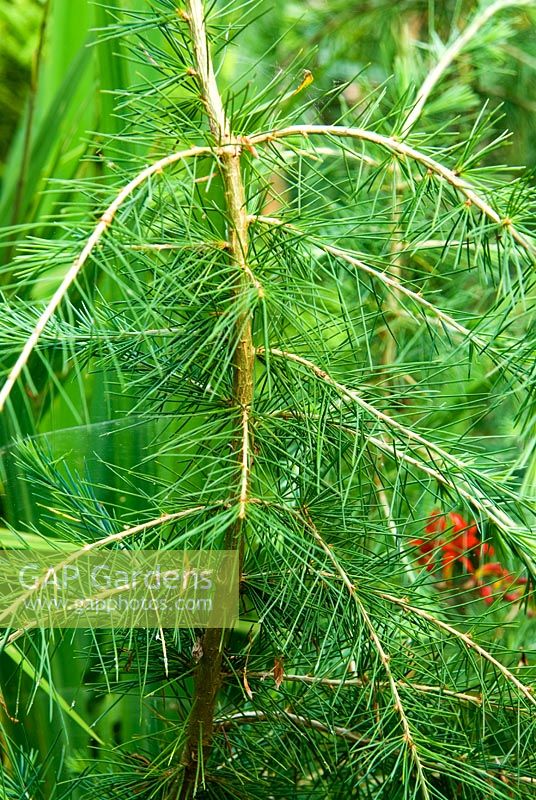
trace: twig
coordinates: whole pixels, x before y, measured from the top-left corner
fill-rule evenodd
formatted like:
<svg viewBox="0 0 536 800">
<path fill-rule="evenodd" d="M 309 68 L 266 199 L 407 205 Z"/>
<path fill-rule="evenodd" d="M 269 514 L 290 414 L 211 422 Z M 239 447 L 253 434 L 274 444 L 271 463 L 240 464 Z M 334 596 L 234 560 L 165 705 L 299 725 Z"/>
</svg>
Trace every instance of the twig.
<svg viewBox="0 0 536 800">
<path fill-rule="evenodd" d="M 515 228 L 510 219 L 501 217 L 486 200 L 479 195 L 471 184 L 462 178 L 455 172 L 441 164 L 431 157 L 399 140 L 362 128 L 322 125 L 303 125 L 288 126 L 248 137 L 252 146 L 294 136 L 307 137 L 313 135 L 330 136 L 336 138 L 351 138 L 370 142 L 399 155 L 415 161 L 423 165 L 431 172 L 440 176 L 464 196 L 487 217 L 497 224 L 509 230 L 511 236 L 529 255 L 533 261 L 536 256 L 536 248 L 532 240 L 527 237 Z"/>
<path fill-rule="evenodd" d="M 386 652 L 368 613 L 357 592 L 354 585 L 332 550 L 319 533 L 307 509 L 304 514 L 306 525 L 316 541 L 331 561 L 348 591 L 365 623 L 375 647 L 387 677 L 395 706 L 395 710 L 399 717 L 402 725 L 404 741 L 409 751 L 416 770 L 423 797 L 425 800 L 429 800 L 430 796 L 423 768 L 404 707 L 400 695 L 397 684 L 390 666 L 390 657 Z"/>
<path fill-rule="evenodd" d="M 476 694 L 466 691 L 456 691 L 440 685 L 419 684 L 403 679 L 398 679 L 397 684 L 400 689 L 442 696 L 469 703 L 481 707 L 487 705 L 491 707 L 499 707 L 503 710 L 507 710 L 515 713 L 519 713 L 519 708 L 512 706 L 505 706 L 497 701 L 488 698 L 484 698 L 482 694 Z M 335 678 L 319 677 L 312 675 L 285 673 L 281 677 L 281 682 L 294 682 L 314 686 L 318 685 L 336 688 L 341 687 L 352 687 L 367 688 L 370 684 L 369 679 L 351 677 Z M 262 681 L 273 678 L 273 671 L 248 671 L 248 679 L 258 679 Z M 375 681 L 374 685 L 379 688 L 390 688 L 388 683 Z"/>
<path fill-rule="evenodd" d="M 312 150 L 298 148 L 282 151 L 281 155 L 286 161 L 294 156 L 307 157 L 313 160 L 320 160 L 317 156 L 326 156 L 341 157 L 341 148 L 317 147 Z M 346 152 L 345 155 L 351 160 L 358 160 L 370 166 L 378 166 L 377 162 L 371 157 L 367 155 L 353 152 Z"/>
<path fill-rule="evenodd" d="M 248 724 L 258 722 L 285 721 L 289 721 L 299 726 L 313 729 L 332 736 L 334 735 L 351 741 L 363 744 L 367 744 L 371 741 L 348 728 L 337 726 L 329 726 L 317 720 L 287 711 L 269 714 L 259 711 L 253 710 L 251 711 L 239 712 L 224 718 L 216 720 L 214 724 L 219 728 L 226 729 L 238 724 Z"/>
<path fill-rule="evenodd" d="M 506 667 L 500 662 L 490 653 L 473 640 L 470 635 L 458 630 L 451 625 L 443 621 L 424 609 L 417 608 L 404 599 L 398 598 L 390 594 L 381 591 L 377 591 L 378 596 L 431 623 L 435 626 L 446 631 L 454 637 L 463 642 L 468 649 L 472 649 L 501 672 L 505 679 L 514 684 L 521 694 L 523 694 L 532 705 L 536 706 L 536 699 L 533 689 L 527 686 L 523 683 Z"/>
<path fill-rule="evenodd" d="M 483 338 L 458 322 L 454 318 L 431 303 L 420 294 L 411 290 L 397 279 L 390 276 L 386 273 L 375 269 L 352 254 L 341 248 L 327 244 L 315 237 L 309 237 L 311 242 L 320 249 L 346 262 L 377 279 L 393 291 L 404 295 L 409 299 L 423 308 L 442 322 L 445 327 L 463 336 L 483 350 L 487 350 L 502 357 L 501 353 Z M 298 236 L 305 238 L 306 234 L 299 228 L 276 217 L 268 217 L 260 215 L 254 215 L 252 220 L 271 226 L 279 227 L 294 233 Z"/>
<path fill-rule="evenodd" d="M 286 359 L 292 362 L 299 364 L 309 370 L 317 377 L 332 387 L 341 395 L 349 399 L 386 426 L 399 432 L 410 442 L 415 443 L 429 452 L 434 453 L 446 462 L 457 468 L 462 474 L 470 470 L 469 465 L 412 429 L 408 428 L 394 418 L 376 408 L 362 398 L 358 392 L 336 381 L 325 371 L 309 360 L 287 351 L 271 348 L 270 355 Z M 507 514 L 492 503 L 481 491 L 474 487 L 471 494 L 456 482 L 456 490 L 461 493 L 465 491 L 465 496 L 480 512 L 484 514 L 502 530 L 506 533 L 510 533 L 516 529 L 516 524 Z M 391 453 L 394 457 L 398 457 L 398 452 L 393 445 L 386 445 L 391 448 Z M 256 350 L 261 356 L 264 352 L 264 348 L 260 347 Z M 381 440 L 373 439 L 372 444 L 380 443 L 385 448 Z M 420 462 L 414 462 L 417 467 Z M 432 474 L 438 474 L 435 469 Z"/>
<path fill-rule="evenodd" d="M 93 250 L 103 235 L 110 226 L 119 208 L 132 193 L 137 188 L 149 178 L 171 165 L 190 157 L 214 154 L 213 148 L 205 147 L 194 147 L 171 154 L 153 163 L 136 175 L 118 194 L 102 215 L 99 221 L 82 250 L 69 269 L 41 315 L 10 372 L 0 392 L 0 412 L 2 411 L 12 389 L 23 370 L 44 329 L 59 306 Z"/>
<path fill-rule="evenodd" d="M 397 447 L 393 441 L 367 434 L 367 443 L 387 454 L 395 461 L 403 461 L 423 472 L 462 497 L 476 510 L 489 516 L 487 509 L 481 498 L 477 497 L 467 489 L 460 485 L 459 481 L 453 480 L 439 470 L 426 464 Z M 331 425 L 353 437 L 357 435 L 356 430 L 333 419 L 325 419 L 324 421 L 327 425 Z M 294 410 L 290 411 L 273 411 L 269 416 L 278 416 L 284 419 L 288 419 L 294 417 L 299 418 L 303 415 Z M 308 414 L 307 419 L 316 419 L 314 415 Z M 493 516 L 492 521 L 498 524 L 497 520 Z M 510 519 L 510 525 L 514 526 L 514 521 Z M 510 528 L 501 528 L 508 532 Z M 495 509 L 500 513 L 500 509 Z"/>
<path fill-rule="evenodd" d="M 429 73 L 417 93 L 415 104 L 405 120 L 401 133 L 403 137 L 407 136 L 419 118 L 430 94 L 435 86 L 455 59 L 471 40 L 492 16 L 504 9 L 514 6 L 524 6 L 532 4 L 533 0 L 497 0 L 476 15 L 471 22 L 455 40 L 444 50 L 443 54 L 435 66 Z"/>
<path fill-rule="evenodd" d="M 122 245 L 127 249 L 138 251 L 153 251 L 157 252 L 166 251 L 199 250 L 210 249 L 223 250 L 228 249 L 229 243 L 221 240 L 214 240 L 214 241 L 183 243 L 172 243 L 168 242 L 160 243 L 156 242 L 150 243 L 144 243 L 128 245 L 129 244 Z"/>
<path fill-rule="evenodd" d="M 159 517 L 122 530 L 86 544 L 81 548 L 69 554 L 66 558 L 50 567 L 44 575 L 33 583 L 32 587 L 22 594 L 6 609 L 0 613 L 0 623 L 7 619 L 36 591 L 42 588 L 54 574 L 92 551 L 123 540 L 146 530 L 169 523 L 190 515 L 208 509 L 207 505 L 200 505 L 177 512 L 163 514 Z M 10 642 L 22 634 L 19 630 L 10 636 Z"/>
<path fill-rule="evenodd" d="M 410 455 L 385 439 L 370 435 L 366 438 L 373 446 L 387 454 L 394 460 L 401 460 L 415 467 L 462 497 L 478 511 L 485 514 L 505 532 L 509 532 L 515 525 L 513 520 L 509 520 L 509 527 L 505 527 L 495 516 L 490 516 L 489 510 L 490 506 L 486 498 L 482 494 L 479 498 L 462 486 L 459 482 L 452 479 L 439 470 L 426 464 Z M 346 426 L 343 427 L 347 432 L 355 436 L 355 432 Z"/>
</svg>

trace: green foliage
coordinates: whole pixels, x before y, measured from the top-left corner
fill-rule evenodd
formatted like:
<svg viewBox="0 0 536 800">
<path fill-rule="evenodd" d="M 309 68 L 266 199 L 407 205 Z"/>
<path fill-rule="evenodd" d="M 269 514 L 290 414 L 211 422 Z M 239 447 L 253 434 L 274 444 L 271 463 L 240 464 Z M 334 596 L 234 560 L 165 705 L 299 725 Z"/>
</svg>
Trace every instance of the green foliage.
<svg viewBox="0 0 536 800">
<path fill-rule="evenodd" d="M 27 173 L 57 178 L 43 198 L 19 207 L 39 228 L 8 227 L 10 257 L 1 269 L 0 349 L 3 374 L 3 546 L 74 553 L 122 532 L 121 548 L 240 548 L 244 555 L 240 620 L 230 631 L 7 631 L 3 640 L 0 750 L 4 796 L 198 798 L 530 798 L 536 784 L 533 602 L 531 588 L 536 576 L 534 522 L 534 193 L 532 173 L 504 163 L 508 122 L 495 100 L 511 93 L 511 65 L 535 58 L 529 36 L 535 13 L 531 3 L 366 3 L 356 18 L 346 4 L 215 3 L 205 5 L 211 59 L 206 60 L 199 2 L 155 1 L 95 8 L 102 85 L 114 91 L 98 97 L 100 129 L 71 159 L 63 137 L 88 79 L 83 55 L 74 56 L 76 81 L 64 81 L 41 124 L 50 145 L 27 161 Z M 427 570 L 418 545 L 436 508 L 475 520 L 481 542 L 494 547 L 503 569 L 529 579 L 523 600 L 509 601 L 497 580 L 494 603 L 487 604 L 467 546 L 454 565 Z M 522 148 L 531 124 L 521 105 L 519 123 Z M 66 116 L 52 119 L 63 102 Z"/>
<path fill-rule="evenodd" d="M 37 0 L 19 0 L 19 2 L 4 2 L 0 7 L 0 39 L 2 43 L 0 49 L 0 159 L 3 160 L 19 116 L 22 111 L 22 101 L 29 76 L 30 66 L 39 24 L 40 11 Z"/>
</svg>

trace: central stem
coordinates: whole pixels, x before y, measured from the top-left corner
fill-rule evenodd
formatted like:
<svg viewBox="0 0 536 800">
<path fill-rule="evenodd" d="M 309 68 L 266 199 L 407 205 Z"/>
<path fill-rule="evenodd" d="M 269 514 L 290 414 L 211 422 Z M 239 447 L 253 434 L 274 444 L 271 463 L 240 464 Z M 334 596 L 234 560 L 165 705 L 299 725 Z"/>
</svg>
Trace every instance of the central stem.
<svg viewBox="0 0 536 800">
<path fill-rule="evenodd" d="M 248 299 L 251 286 L 251 272 L 248 266 L 248 219 L 241 170 L 241 145 L 234 144 L 229 121 L 226 115 L 216 81 L 207 41 L 202 0 L 188 0 L 186 18 L 190 28 L 197 74 L 212 133 L 217 145 L 222 149 L 219 158 L 225 192 L 226 212 L 229 229 L 229 253 L 231 261 L 237 268 L 237 275 L 233 290 L 233 298 L 238 307 L 234 331 L 233 384 L 233 400 L 239 415 L 232 447 L 240 474 L 239 510 L 237 520 L 229 527 L 225 539 L 225 549 L 237 549 L 241 546 L 242 530 L 246 512 L 249 472 L 249 418 L 253 395 L 253 380 L 255 353 L 253 345 L 251 316 Z M 220 687 L 223 649 L 225 630 L 210 628 L 204 632 L 199 650 L 200 657 L 195 670 L 193 701 L 181 760 L 183 767 L 181 787 L 176 796 L 179 800 L 186 800 L 194 795 L 204 773 L 204 766 L 211 749 L 217 693 Z"/>
</svg>

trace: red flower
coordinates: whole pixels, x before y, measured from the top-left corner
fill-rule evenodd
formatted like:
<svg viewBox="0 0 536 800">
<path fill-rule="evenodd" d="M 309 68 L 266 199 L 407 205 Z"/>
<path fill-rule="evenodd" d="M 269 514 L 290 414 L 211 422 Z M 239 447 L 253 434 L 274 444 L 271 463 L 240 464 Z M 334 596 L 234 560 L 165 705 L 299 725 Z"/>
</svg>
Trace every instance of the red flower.
<svg viewBox="0 0 536 800">
<path fill-rule="evenodd" d="M 443 570 L 445 577 L 451 578 L 456 562 L 464 568 L 466 572 L 472 573 L 474 569 L 470 556 L 474 556 L 476 548 L 480 546 L 480 541 L 477 535 L 477 529 L 475 524 L 470 525 L 462 516 L 454 512 L 450 512 L 449 517 L 452 524 L 452 529 L 456 536 L 449 541 L 444 542 L 442 546 L 443 554 L 442 558 Z"/>
<path fill-rule="evenodd" d="M 436 546 L 434 542 L 430 540 L 418 539 L 414 539 L 409 543 L 413 546 L 418 548 L 422 554 L 418 561 L 421 565 L 425 566 L 428 571 L 432 571 L 434 567 L 434 563 L 436 550 Z"/>
<path fill-rule="evenodd" d="M 446 525 L 445 517 L 438 509 L 434 509 L 432 512 L 427 525 L 425 528 L 426 533 L 435 533 L 444 532 Z"/>
<path fill-rule="evenodd" d="M 444 513 L 434 508 L 425 527 L 426 537 L 412 540 L 411 544 L 419 550 L 418 562 L 429 571 L 439 570 L 445 580 L 451 581 L 460 571 L 471 576 L 470 584 L 476 588 L 480 597 L 489 605 L 498 597 L 515 603 L 521 599 L 526 582 L 526 578 L 516 578 L 498 562 L 489 562 L 484 559 L 494 557 L 494 549 L 489 543 L 481 542 L 477 526 L 473 520 L 470 524 L 461 514 L 454 512 Z"/>
<path fill-rule="evenodd" d="M 475 574 L 477 581 L 479 594 L 487 604 L 491 604 L 497 597 L 501 597 L 510 602 L 515 602 L 520 600 L 523 594 L 527 579 L 520 577 L 515 577 L 498 562 L 490 562 L 479 567 Z M 482 580 L 487 576 L 494 576 L 496 579 L 486 583 Z"/>
<path fill-rule="evenodd" d="M 418 561 L 429 571 L 433 570 L 436 562 L 440 562 L 443 575 L 446 579 L 451 579 L 456 563 L 463 567 L 466 572 L 472 573 L 474 569 L 470 556 L 475 554 L 476 549 L 481 546 L 477 528 L 474 523 L 469 524 L 461 515 L 455 512 L 451 512 L 446 515 L 435 509 L 432 513 L 425 528 L 426 533 L 434 536 L 434 538 L 412 540 L 411 544 L 419 549 L 421 556 Z M 448 537 L 442 538 L 437 534 L 444 534 L 449 533 Z"/>
</svg>

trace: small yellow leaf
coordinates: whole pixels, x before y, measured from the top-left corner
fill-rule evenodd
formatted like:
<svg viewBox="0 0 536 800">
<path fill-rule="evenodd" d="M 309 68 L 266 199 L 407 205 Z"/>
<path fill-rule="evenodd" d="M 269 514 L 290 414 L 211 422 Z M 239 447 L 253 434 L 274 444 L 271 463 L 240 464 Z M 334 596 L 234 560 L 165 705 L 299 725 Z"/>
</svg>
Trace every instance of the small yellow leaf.
<svg viewBox="0 0 536 800">
<path fill-rule="evenodd" d="M 305 89 L 314 81 L 314 77 L 311 71 L 305 69 L 303 72 L 303 77 L 302 81 L 298 87 L 292 94 L 291 96 L 295 96 Z"/>
</svg>

